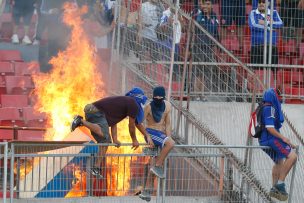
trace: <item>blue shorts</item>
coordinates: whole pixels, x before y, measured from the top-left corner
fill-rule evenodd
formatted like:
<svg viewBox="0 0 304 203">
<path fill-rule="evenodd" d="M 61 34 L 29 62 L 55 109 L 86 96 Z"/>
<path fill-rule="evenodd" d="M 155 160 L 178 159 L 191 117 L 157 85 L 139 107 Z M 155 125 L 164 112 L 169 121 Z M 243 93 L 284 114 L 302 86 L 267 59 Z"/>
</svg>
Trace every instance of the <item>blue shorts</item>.
<svg viewBox="0 0 304 203">
<path fill-rule="evenodd" d="M 156 148 L 157 147 L 161 147 L 161 149 L 164 145 L 166 141 L 169 137 L 168 137 L 162 132 L 154 129 L 148 128 L 146 128 L 147 133 L 150 135 L 153 142 Z"/>
<path fill-rule="evenodd" d="M 246 5 L 245 0 L 221 0 L 221 25 L 224 26 L 228 26 L 232 25 L 233 21 L 236 25 L 245 25 L 246 23 Z"/>
<path fill-rule="evenodd" d="M 289 154 L 291 151 L 291 147 L 280 139 L 275 137 L 272 138 L 261 142 L 260 141 L 260 145 L 263 146 L 268 146 L 272 149 L 263 149 L 263 151 L 267 153 L 270 158 L 276 163 L 278 163 L 279 160 L 287 158 Z"/>
</svg>

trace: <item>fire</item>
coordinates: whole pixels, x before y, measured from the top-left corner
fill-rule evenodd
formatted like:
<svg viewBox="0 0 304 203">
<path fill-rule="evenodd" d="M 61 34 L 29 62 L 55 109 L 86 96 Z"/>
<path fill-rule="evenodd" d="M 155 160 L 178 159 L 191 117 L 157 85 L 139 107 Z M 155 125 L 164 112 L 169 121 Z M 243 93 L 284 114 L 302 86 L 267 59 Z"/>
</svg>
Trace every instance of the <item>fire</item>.
<svg viewBox="0 0 304 203">
<path fill-rule="evenodd" d="M 108 170 L 107 179 L 107 196 L 122 196 L 126 195 L 130 186 L 130 178 L 131 170 L 130 166 L 131 162 L 131 157 L 111 157 L 111 170 Z M 128 121 L 129 120 L 125 119 L 118 124 L 118 140 L 124 143 L 132 143 L 129 133 L 128 126 Z M 109 147 L 107 153 L 112 154 L 126 154 L 141 153 L 141 147 L 136 150 L 131 149 L 131 147 L 122 147 L 118 148 L 114 147 Z M 136 132 L 139 143 L 143 143 L 145 142 L 144 138 L 139 131 Z M 132 157 L 132 162 L 136 162 L 138 157 Z"/>
<path fill-rule="evenodd" d="M 86 188 L 86 173 L 78 167 L 77 166 L 73 166 L 75 171 L 74 174 L 74 180 L 72 182 L 73 187 L 72 188 L 66 195 L 65 197 L 82 197 L 87 195 Z"/>
<path fill-rule="evenodd" d="M 64 4 L 64 14 L 63 19 L 64 23 L 71 27 L 71 37 L 67 48 L 51 59 L 50 62 L 52 69 L 50 73 L 40 73 L 33 76 L 33 81 L 35 85 L 35 89 L 34 94 L 37 98 L 34 107 L 38 112 L 46 112 L 48 119 L 48 129 L 46 133 L 46 140 L 52 140 L 56 141 L 63 140 L 70 130 L 70 124 L 75 114 L 83 115 L 83 108 L 86 104 L 96 100 L 104 96 L 104 92 L 103 89 L 104 85 L 102 81 L 101 74 L 97 68 L 97 59 L 95 53 L 95 47 L 91 44 L 82 27 L 83 21 L 81 16 L 86 13 L 87 7 L 77 8 L 72 4 Z"/>
<path fill-rule="evenodd" d="M 34 106 L 35 110 L 39 112 L 44 112 L 48 118 L 48 127 L 45 138 L 47 140 L 59 141 L 64 139 L 66 135 L 70 132 L 70 124 L 75 114 L 83 115 L 83 109 L 85 105 L 105 96 L 104 85 L 101 75 L 97 68 L 97 60 L 95 52 L 95 47 L 91 44 L 82 27 L 83 23 L 81 16 L 87 12 L 87 7 L 77 8 L 71 3 L 64 4 L 64 14 L 63 19 L 64 23 L 71 27 L 71 37 L 67 48 L 59 53 L 48 62 L 52 65 L 52 70 L 48 73 L 38 73 L 33 76 L 33 81 L 35 85 L 35 90 L 33 94 L 36 98 Z M 111 195 L 120 196 L 126 194 L 130 186 L 130 168 L 131 158 L 126 158 L 123 162 L 113 158 L 111 163 L 107 163 L 108 167 L 116 164 L 112 171 L 107 173 L 107 195 Z M 65 197 L 85 196 L 86 173 L 78 168 L 75 172 L 75 181 L 72 189 Z M 118 125 L 118 139 L 123 143 L 131 143 L 128 128 L 128 120 L 126 119 Z M 125 147 L 115 148 L 110 146 L 107 153 L 124 154 L 140 153 L 139 149 L 135 151 L 129 147 Z M 144 142 L 144 138 L 137 131 L 139 143 Z"/>
</svg>

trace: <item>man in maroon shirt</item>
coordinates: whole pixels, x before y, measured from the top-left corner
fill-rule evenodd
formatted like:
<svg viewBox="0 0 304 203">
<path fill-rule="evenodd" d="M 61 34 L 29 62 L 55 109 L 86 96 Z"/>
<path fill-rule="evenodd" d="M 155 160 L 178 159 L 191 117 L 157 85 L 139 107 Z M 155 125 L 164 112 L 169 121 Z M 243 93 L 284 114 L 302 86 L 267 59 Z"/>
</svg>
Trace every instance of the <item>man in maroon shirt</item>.
<svg viewBox="0 0 304 203">
<path fill-rule="evenodd" d="M 127 93 L 126 96 L 117 96 L 107 97 L 99 100 L 91 104 L 87 104 L 84 109 L 85 115 L 85 119 L 79 115 L 75 117 L 71 125 L 71 131 L 74 131 L 77 127 L 82 126 L 87 127 L 90 131 L 95 140 L 99 143 L 111 143 L 111 140 L 109 131 L 109 127 L 111 127 L 111 133 L 113 141 L 118 147 L 122 144 L 120 142 L 117 138 L 117 124 L 125 118 L 129 116 L 129 133 L 131 137 L 132 141 L 132 148 L 136 149 L 140 146 L 136 137 L 135 127 L 146 137 L 147 141 L 150 146 L 154 146 L 153 142 L 150 136 L 146 131 L 142 123 L 144 119 L 144 112 L 142 107 L 145 103 L 147 99 L 142 89 L 138 87 L 135 87 Z M 102 159 L 98 159 L 95 165 L 92 169 L 92 174 L 102 177 L 100 167 Z M 104 148 L 100 153 L 101 157 L 106 152 L 107 148 Z"/>
</svg>

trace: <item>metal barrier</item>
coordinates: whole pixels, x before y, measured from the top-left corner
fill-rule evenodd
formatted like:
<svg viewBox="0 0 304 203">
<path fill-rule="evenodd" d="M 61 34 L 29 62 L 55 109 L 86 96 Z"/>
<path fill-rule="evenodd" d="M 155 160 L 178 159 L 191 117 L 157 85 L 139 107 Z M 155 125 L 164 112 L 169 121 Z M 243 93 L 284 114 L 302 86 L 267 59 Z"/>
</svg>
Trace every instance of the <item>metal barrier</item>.
<svg viewBox="0 0 304 203">
<path fill-rule="evenodd" d="M 154 156 L 140 153 L 140 150 L 133 153 L 116 153 L 113 144 L 108 145 L 102 144 L 69 144 L 11 143 L 10 186 L 10 200 L 23 199 L 86 197 L 102 196 L 107 202 L 111 202 L 111 195 L 122 199 L 126 197 L 137 195 L 144 188 L 152 192 L 152 200 L 159 202 L 171 202 L 173 198 L 178 196 L 189 199 L 194 198 L 202 201 L 215 202 L 272 202 L 267 193 L 271 186 L 271 161 L 262 150 L 267 148 L 256 146 L 230 146 L 208 145 L 176 145 L 174 149 L 169 155 L 165 162 L 164 167 L 166 178 L 162 180 L 148 175 L 149 167 L 153 164 Z M 229 153 L 232 149 L 237 157 L 242 157 L 246 150 L 255 155 L 255 164 L 258 159 L 260 163 L 249 168 L 243 165 Z M 102 172 L 102 177 L 94 177 L 90 172 L 96 159 L 103 159 Z M 295 177 L 295 168 L 287 180 L 288 184 L 287 188 L 290 193 L 289 199 L 294 199 L 292 183 Z M 97 150 L 107 146 L 111 152 L 101 156 Z M 132 144 L 123 144 L 120 148 L 130 148 Z M 145 186 L 149 177 L 150 184 Z M 260 184 L 260 188 L 253 187 Z M 261 193 L 262 189 L 268 191 Z M 152 183 L 157 180 L 157 185 Z"/>
<path fill-rule="evenodd" d="M 8 143 L 6 142 L 1 142 L 0 145 L 0 180 L 1 187 L 0 188 L 2 188 L 2 198 L 4 203 L 6 202 L 7 194 L 7 174 L 8 156 Z"/>
</svg>

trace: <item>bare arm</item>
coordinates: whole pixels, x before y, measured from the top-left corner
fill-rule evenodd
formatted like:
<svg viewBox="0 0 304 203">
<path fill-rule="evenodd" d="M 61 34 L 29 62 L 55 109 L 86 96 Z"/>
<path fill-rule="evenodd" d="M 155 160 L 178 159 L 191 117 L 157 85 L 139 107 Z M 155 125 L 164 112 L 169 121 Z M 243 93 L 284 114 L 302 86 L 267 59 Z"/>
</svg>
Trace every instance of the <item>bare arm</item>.
<svg viewBox="0 0 304 203">
<path fill-rule="evenodd" d="M 171 122 L 170 113 L 170 109 L 169 111 L 166 115 L 165 120 L 165 124 L 166 128 L 165 126 L 165 132 L 167 136 L 171 136 L 171 132 L 172 134 L 171 129 Z"/>
<path fill-rule="evenodd" d="M 304 10 L 304 0 L 300 0 L 298 6 L 299 9 Z"/>
<path fill-rule="evenodd" d="M 115 125 L 111 127 L 111 133 L 113 141 L 117 146 L 115 147 L 120 147 L 121 143 L 122 142 L 118 141 L 117 134 L 117 125 Z"/>
<path fill-rule="evenodd" d="M 138 141 L 136 137 L 135 124 L 135 119 L 134 119 L 130 117 L 129 118 L 129 133 L 132 140 L 132 144 L 133 144 L 132 148 L 136 149 L 140 146 L 139 145 Z"/>
<path fill-rule="evenodd" d="M 280 133 L 274 128 L 272 127 L 268 127 L 267 130 L 269 133 L 276 137 L 281 139 L 284 142 L 289 145 L 293 148 L 295 148 L 295 145 L 292 144 L 290 140 L 286 137 L 284 136 Z"/>
</svg>

